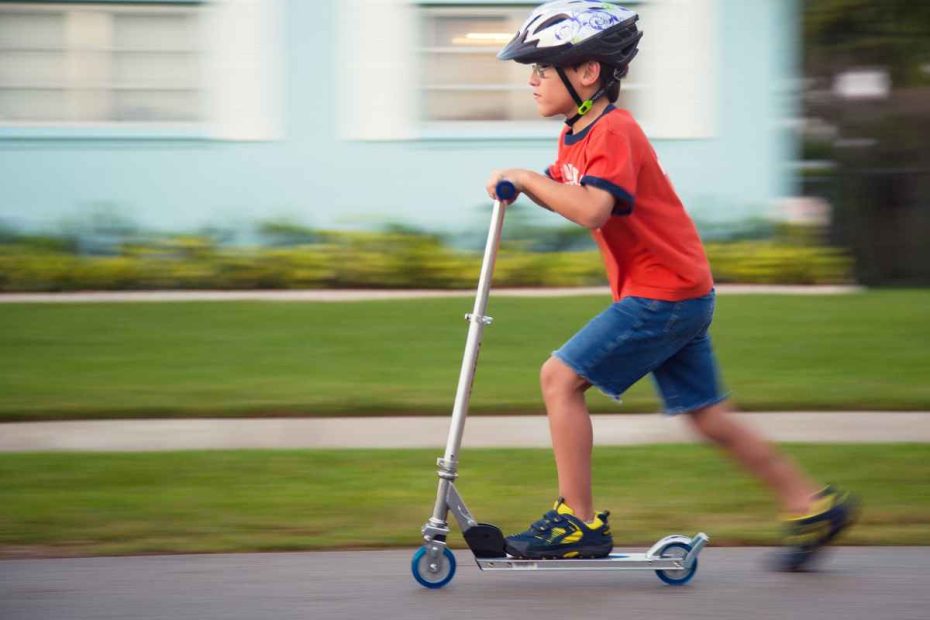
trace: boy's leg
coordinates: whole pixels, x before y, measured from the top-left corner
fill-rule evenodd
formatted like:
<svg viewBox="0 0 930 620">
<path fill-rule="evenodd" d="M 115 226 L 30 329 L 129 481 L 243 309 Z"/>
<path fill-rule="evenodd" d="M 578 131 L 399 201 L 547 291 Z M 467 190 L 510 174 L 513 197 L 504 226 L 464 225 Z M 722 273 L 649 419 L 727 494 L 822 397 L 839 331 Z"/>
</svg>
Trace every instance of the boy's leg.
<svg viewBox="0 0 930 620">
<path fill-rule="evenodd" d="M 591 521 L 594 517 L 592 490 L 591 459 L 593 443 L 593 435 L 591 422 L 585 399 L 585 391 L 590 387 L 589 383 L 556 357 L 550 357 L 541 367 L 540 382 L 548 417 L 559 482 L 559 494 L 580 520 Z"/>
<path fill-rule="evenodd" d="M 819 490 L 813 481 L 788 458 L 780 453 L 747 425 L 736 419 L 725 404 L 720 403 L 692 411 L 689 417 L 700 432 L 715 442 L 771 488 L 777 496 L 787 516 L 783 520 L 785 531 L 782 549 L 775 558 L 774 569 L 785 571 L 806 571 L 820 550 L 856 521 L 859 508 L 858 499 L 848 493 L 831 486 Z"/>
<path fill-rule="evenodd" d="M 784 512 L 791 514 L 808 514 L 814 497 L 820 487 L 788 457 L 778 451 L 755 431 L 732 415 L 729 407 L 725 401 L 690 412 L 688 418 L 701 434 L 712 441 L 768 486 L 776 495 Z"/>
<path fill-rule="evenodd" d="M 614 545 L 606 512 L 595 512 L 593 507 L 591 461 L 593 442 L 591 422 L 584 397 L 585 391 L 593 385 L 605 394 L 617 400 L 626 389 L 651 370 L 650 361 L 658 358 L 656 333 L 669 319 L 657 311 L 658 302 L 636 297 L 628 297 L 612 304 L 592 319 L 545 362 L 540 372 L 541 387 L 547 410 L 559 481 L 560 500 L 525 531 L 505 538 L 505 548 L 511 556 L 533 558 L 606 557 Z"/>
<path fill-rule="evenodd" d="M 676 308 L 674 325 L 687 337 L 687 329 L 694 328 L 693 336 L 688 337 L 686 343 L 652 372 L 670 414 L 686 414 L 700 433 L 714 442 L 772 490 L 786 515 L 783 521 L 785 527 L 784 548 L 778 561 L 779 570 L 804 570 L 821 549 L 855 521 L 858 511 L 858 500 L 850 494 L 831 486 L 821 489 L 790 459 L 765 440 L 748 425 L 738 420 L 730 411 L 720 387 L 718 371 L 707 329 L 712 319 L 714 298 L 713 294 L 706 297 L 679 303 Z"/>
<path fill-rule="evenodd" d="M 584 392 L 590 385 L 561 360 L 553 357 L 544 364 L 540 374 L 543 393 L 549 415 L 550 426 L 559 479 L 560 497 L 551 509 L 525 531 L 505 537 L 505 550 L 510 556 L 526 558 L 598 558 L 608 556 L 613 546 L 607 511 L 595 513 L 592 506 L 591 477 L 591 456 L 593 441 L 591 423 L 584 398 Z"/>
<path fill-rule="evenodd" d="M 617 401 L 625 390 L 651 371 L 656 360 L 660 360 L 670 352 L 664 332 L 666 326 L 673 321 L 668 306 L 675 305 L 637 297 L 626 297 L 614 303 L 596 316 L 543 364 L 540 375 L 542 392 L 549 420 L 553 448 L 558 472 L 560 495 L 582 520 L 589 521 L 596 516 L 592 498 L 591 459 L 593 440 L 591 422 L 584 396 L 587 389 L 593 386 Z"/>
</svg>

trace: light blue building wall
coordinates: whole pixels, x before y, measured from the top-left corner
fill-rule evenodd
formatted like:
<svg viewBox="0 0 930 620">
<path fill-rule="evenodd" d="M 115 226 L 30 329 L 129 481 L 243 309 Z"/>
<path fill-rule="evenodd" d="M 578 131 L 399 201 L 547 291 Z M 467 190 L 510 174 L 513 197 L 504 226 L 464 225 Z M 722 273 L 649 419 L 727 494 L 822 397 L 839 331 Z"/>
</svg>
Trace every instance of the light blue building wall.
<svg viewBox="0 0 930 620">
<path fill-rule="evenodd" d="M 62 220 L 78 218 L 101 203 L 111 204 L 143 226 L 168 230 L 194 229 L 207 225 L 246 227 L 257 220 L 285 217 L 321 227 L 357 227 L 392 221 L 445 230 L 475 223 L 485 199 L 483 185 L 491 168 L 509 166 L 543 169 L 555 154 L 555 136 L 514 138 L 439 137 L 385 140 L 349 140 L 340 129 L 346 105 L 338 100 L 339 84 L 349 70 L 339 59 L 338 0 L 282 0 L 279 5 L 280 120 L 275 139 L 216 139 L 206 135 L 90 127 L 0 126 L 0 222 L 28 228 L 56 227 Z M 773 202 L 796 191 L 789 165 L 795 146 L 785 121 L 795 115 L 797 104 L 791 86 L 797 70 L 799 15 L 797 0 L 715 0 L 715 64 L 708 73 L 716 96 L 712 136 L 706 138 L 654 140 L 656 150 L 687 207 L 698 220 L 730 221 L 768 214 Z M 535 208 L 541 221 L 558 224 L 556 216 Z"/>
</svg>

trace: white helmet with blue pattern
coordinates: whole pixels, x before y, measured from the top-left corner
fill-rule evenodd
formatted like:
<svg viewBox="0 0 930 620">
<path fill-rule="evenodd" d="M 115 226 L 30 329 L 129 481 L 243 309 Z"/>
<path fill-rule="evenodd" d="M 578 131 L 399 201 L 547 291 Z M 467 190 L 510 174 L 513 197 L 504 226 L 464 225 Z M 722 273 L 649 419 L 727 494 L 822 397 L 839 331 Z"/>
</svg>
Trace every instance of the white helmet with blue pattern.
<svg viewBox="0 0 930 620">
<path fill-rule="evenodd" d="M 500 60 L 514 60 L 521 63 L 539 63 L 565 67 L 576 65 L 588 60 L 598 61 L 624 71 L 637 52 L 637 45 L 642 35 L 636 25 L 639 16 L 633 11 L 609 2 L 589 0 L 558 0 L 541 5 L 534 10 L 513 38 L 498 54 Z"/>
</svg>

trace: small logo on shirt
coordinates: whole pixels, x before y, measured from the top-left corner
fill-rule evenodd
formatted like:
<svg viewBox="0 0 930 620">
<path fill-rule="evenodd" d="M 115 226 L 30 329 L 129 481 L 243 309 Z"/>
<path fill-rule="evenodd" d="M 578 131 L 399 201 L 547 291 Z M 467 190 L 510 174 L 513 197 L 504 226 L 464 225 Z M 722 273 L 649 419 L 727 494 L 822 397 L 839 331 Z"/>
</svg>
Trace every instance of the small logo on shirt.
<svg viewBox="0 0 930 620">
<path fill-rule="evenodd" d="M 577 168 L 576 168 L 570 163 L 564 163 L 562 169 L 562 173 L 563 183 L 573 185 L 580 185 L 580 174 Z"/>
</svg>

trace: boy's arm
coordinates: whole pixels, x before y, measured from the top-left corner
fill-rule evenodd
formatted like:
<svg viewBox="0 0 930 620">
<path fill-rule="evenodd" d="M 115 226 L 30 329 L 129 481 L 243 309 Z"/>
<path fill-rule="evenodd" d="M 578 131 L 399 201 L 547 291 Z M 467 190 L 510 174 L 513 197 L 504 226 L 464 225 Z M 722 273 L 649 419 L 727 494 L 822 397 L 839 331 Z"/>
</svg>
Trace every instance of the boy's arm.
<svg viewBox="0 0 930 620">
<path fill-rule="evenodd" d="M 614 207 L 615 199 L 608 191 L 589 186 L 563 184 L 530 170 L 518 169 L 494 171 L 487 187 L 489 196 L 496 200 L 495 189 L 498 182 L 505 179 L 511 181 L 519 192 L 523 192 L 539 205 L 551 210 L 580 225 L 592 229 L 600 228 L 607 222 Z"/>
</svg>

